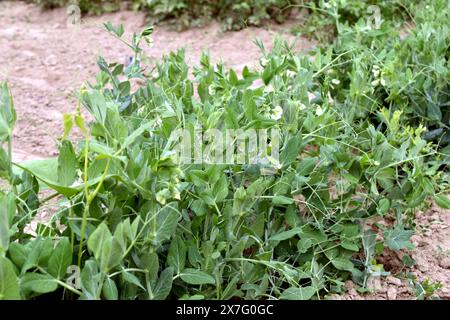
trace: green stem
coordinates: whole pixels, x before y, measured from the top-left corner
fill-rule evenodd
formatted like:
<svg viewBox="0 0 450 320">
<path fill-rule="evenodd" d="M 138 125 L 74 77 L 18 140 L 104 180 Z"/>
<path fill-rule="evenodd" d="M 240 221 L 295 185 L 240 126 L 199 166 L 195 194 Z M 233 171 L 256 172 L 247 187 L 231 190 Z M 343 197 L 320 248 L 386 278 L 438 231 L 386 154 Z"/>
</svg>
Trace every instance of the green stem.
<svg viewBox="0 0 450 320">
<path fill-rule="evenodd" d="M 84 161 L 84 177 L 83 175 L 84 183 L 84 190 L 86 202 L 86 205 L 84 209 L 82 222 L 81 229 L 80 241 L 78 255 L 78 268 L 81 268 L 81 264 L 83 245 L 84 238 L 85 234 L 85 230 L 87 222 L 87 215 L 89 208 L 89 202 L 88 179 L 88 161 L 89 143 L 89 139 L 86 139 L 85 144 L 85 151 L 84 149 L 85 154 Z"/>
<path fill-rule="evenodd" d="M 84 174 L 85 183 L 86 205 L 84 209 L 83 216 L 81 231 L 80 245 L 79 249 L 78 258 L 78 267 L 81 267 L 81 263 L 83 244 L 84 239 L 85 235 L 85 230 L 87 223 L 87 217 L 90 205 L 100 190 L 106 177 L 109 170 L 110 165 L 111 161 L 111 158 L 109 158 L 104 171 L 100 180 L 95 190 L 90 194 L 89 193 L 87 185 L 87 154 L 85 157 L 85 176 Z"/>
<path fill-rule="evenodd" d="M 7 144 L 8 142 L 8 151 L 9 163 L 12 164 L 12 140 L 11 138 L 12 132 L 8 137 Z M 18 195 L 17 192 L 17 188 L 14 183 L 13 178 L 13 176 L 12 165 L 10 167 L 10 181 L 9 181 L 13 191 L 16 196 Z"/>
</svg>

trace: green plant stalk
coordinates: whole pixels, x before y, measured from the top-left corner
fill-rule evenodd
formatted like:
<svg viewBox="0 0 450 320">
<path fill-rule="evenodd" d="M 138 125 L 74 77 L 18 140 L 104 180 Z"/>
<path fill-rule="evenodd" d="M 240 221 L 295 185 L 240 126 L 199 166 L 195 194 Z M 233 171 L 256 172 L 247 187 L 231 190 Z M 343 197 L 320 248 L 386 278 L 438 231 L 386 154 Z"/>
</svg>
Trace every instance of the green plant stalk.
<svg viewBox="0 0 450 320">
<path fill-rule="evenodd" d="M 81 262 L 83 246 L 83 242 L 85 237 L 85 231 L 87 223 L 87 217 L 89 210 L 90 205 L 95 198 L 99 191 L 102 186 L 110 167 L 111 158 L 109 158 L 104 171 L 100 180 L 95 190 L 91 193 L 89 193 L 87 179 L 88 168 L 87 164 L 88 158 L 89 144 L 89 140 L 87 140 L 85 149 L 86 155 L 85 153 L 84 176 L 84 182 L 86 201 L 86 205 L 84 209 L 81 229 L 80 242 L 78 256 L 78 267 L 81 268 Z"/>
<path fill-rule="evenodd" d="M 81 260 L 82 256 L 83 244 L 87 219 L 87 215 L 89 208 L 89 203 L 88 182 L 87 184 L 88 178 L 87 179 L 88 171 L 88 159 L 89 143 L 89 139 L 86 139 L 84 153 L 85 151 L 84 168 L 84 177 L 83 175 L 84 183 L 84 190 L 86 201 L 86 205 L 84 209 L 82 221 L 80 240 L 79 250 L 78 255 L 78 262 L 77 264 L 79 269 L 81 266 Z"/>
<path fill-rule="evenodd" d="M 7 139 L 8 147 L 8 153 L 9 163 L 12 164 L 12 140 L 11 135 L 12 137 L 12 131 L 8 136 L 8 141 Z M 18 195 L 17 192 L 17 188 L 15 184 L 14 183 L 13 178 L 12 165 L 10 168 L 10 181 L 9 181 L 13 191 L 17 198 Z"/>
</svg>

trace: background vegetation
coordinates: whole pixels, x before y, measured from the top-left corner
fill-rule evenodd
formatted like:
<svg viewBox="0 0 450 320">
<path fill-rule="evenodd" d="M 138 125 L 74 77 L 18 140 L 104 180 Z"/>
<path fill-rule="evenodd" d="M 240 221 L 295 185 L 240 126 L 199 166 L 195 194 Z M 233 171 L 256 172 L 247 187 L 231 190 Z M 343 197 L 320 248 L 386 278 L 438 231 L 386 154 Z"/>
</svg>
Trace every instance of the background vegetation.
<svg viewBox="0 0 450 320">
<path fill-rule="evenodd" d="M 285 21 L 293 11 L 305 10 L 310 14 L 307 28 L 303 31 L 315 37 L 335 36 L 336 22 L 353 24 L 359 19 L 367 16 L 367 8 L 372 5 L 377 5 L 384 20 L 400 22 L 405 20 L 399 18 L 410 18 L 410 9 L 420 2 L 416 0 L 407 1 L 391 0 L 378 1 L 374 0 L 334 0 L 330 1 L 316 0 L 223 0 L 216 1 L 202 0 L 135 0 L 131 1 L 111 0 L 28 0 L 47 8 L 63 7 L 73 3 L 77 3 L 83 13 L 92 13 L 97 14 L 114 11 L 125 8 L 147 12 L 152 23 L 160 23 L 164 22 L 172 24 L 181 29 L 186 27 L 203 25 L 213 19 L 221 20 L 224 30 L 238 30 L 248 26 L 259 26 L 268 21 L 273 20 L 280 23 Z M 317 31 L 321 31 L 319 35 Z"/>
</svg>

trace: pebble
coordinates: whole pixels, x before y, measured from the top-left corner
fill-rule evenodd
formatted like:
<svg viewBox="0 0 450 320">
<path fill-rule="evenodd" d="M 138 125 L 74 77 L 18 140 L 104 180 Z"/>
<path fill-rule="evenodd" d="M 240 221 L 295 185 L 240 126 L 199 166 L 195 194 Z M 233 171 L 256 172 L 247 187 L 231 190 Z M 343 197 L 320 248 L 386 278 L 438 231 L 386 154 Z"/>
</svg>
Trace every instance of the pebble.
<svg viewBox="0 0 450 320">
<path fill-rule="evenodd" d="M 402 285 L 402 281 L 401 280 L 397 278 L 392 276 L 388 276 L 386 279 L 387 283 L 392 284 L 397 286 L 401 286 Z"/>
<path fill-rule="evenodd" d="M 429 268 L 427 261 L 422 258 L 417 258 L 415 259 L 417 266 L 417 267 L 420 271 L 425 272 L 426 272 L 430 269 Z"/>
<path fill-rule="evenodd" d="M 395 300 L 397 296 L 397 290 L 395 288 L 391 287 L 387 290 L 387 299 L 390 300 Z"/>
<path fill-rule="evenodd" d="M 419 235 L 412 235 L 410 239 L 413 244 L 418 245 L 421 240 L 422 242 L 422 237 Z"/>
<path fill-rule="evenodd" d="M 345 287 L 347 288 L 348 292 L 349 295 L 353 296 L 357 296 L 358 294 L 355 289 L 354 287 L 354 283 L 350 280 L 347 280 L 345 283 Z"/>
<path fill-rule="evenodd" d="M 367 281 L 367 287 L 377 292 L 385 292 L 385 287 L 384 289 L 381 285 L 381 282 L 379 277 L 370 277 Z"/>
<path fill-rule="evenodd" d="M 445 257 L 441 259 L 439 263 L 440 266 L 445 269 L 450 269 L 450 257 Z"/>
</svg>

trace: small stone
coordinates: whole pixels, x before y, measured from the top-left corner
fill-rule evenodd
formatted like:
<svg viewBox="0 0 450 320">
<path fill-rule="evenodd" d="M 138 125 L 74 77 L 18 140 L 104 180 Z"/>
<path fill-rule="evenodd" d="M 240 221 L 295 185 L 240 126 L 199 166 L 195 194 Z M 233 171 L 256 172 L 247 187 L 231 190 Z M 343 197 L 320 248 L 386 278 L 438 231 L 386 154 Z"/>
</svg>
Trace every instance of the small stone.
<svg viewBox="0 0 450 320">
<path fill-rule="evenodd" d="M 445 257 L 441 259 L 439 263 L 440 266 L 445 269 L 450 269 L 450 257 Z"/>
<path fill-rule="evenodd" d="M 381 282 L 379 277 L 370 277 L 367 281 L 367 286 L 368 288 L 377 292 L 380 292 L 382 289 Z"/>
<path fill-rule="evenodd" d="M 395 300 L 397 296 L 397 290 L 395 288 L 391 287 L 387 290 L 387 299 L 390 300 Z"/>
<path fill-rule="evenodd" d="M 410 240 L 413 244 L 418 245 L 421 240 L 422 242 L 422 237 L 419 235 L 414 235 L 412 236 L 411 236 Z"/>
<path fill-rule="evenodd" d="M 429 243 L 429 242 L 425 240 L 422 240 L 418 242 L 418 246 L 420 247 L 424 247 L 428 245 Z"/>
<path fill-rule="evenodd" d="M 435 214 L 430 215 L 428 219 L 430 220 L 428 221 L 434 221 L 439 220 L 439 215 L 435 213 Z"/>
<path fill-rule="evenodd" d="M 352 296 L 356 296 L 359 294 L 356 291 L 354 287 L 354 283 L 350 280 L 349 280 L 345 282 L 345 287 L 347 288 L 348 292 L 349 295 Z"/>
<path fill-rule="evenodd" d="M 426 272 L 430 269 L 429 268 L 427 261 L 422 258 L 417 258 L 415 259 L 417 267 L 421 272 Z"/>
<path fill-rule="evenodd" d="M 401 280 L 397 278 L 392 276 L 388 276 L 386 279 L 387 283 L 392 284 L 397 286 L 401 286 L 402 285 L 402 281 Z"/>
</svg>

